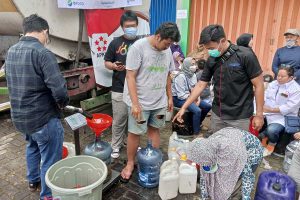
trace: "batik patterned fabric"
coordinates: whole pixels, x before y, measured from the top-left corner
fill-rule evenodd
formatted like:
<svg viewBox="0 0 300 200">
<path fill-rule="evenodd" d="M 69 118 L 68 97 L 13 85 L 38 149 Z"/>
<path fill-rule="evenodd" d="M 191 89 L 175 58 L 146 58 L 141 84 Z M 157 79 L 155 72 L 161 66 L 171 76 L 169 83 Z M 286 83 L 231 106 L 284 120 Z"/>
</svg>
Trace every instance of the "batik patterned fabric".
<svg viewBox="0 0 300 200">
<path fill-rule="evenodd" d="M 255 178 L 253 171 L 254 171 L 261 161 L 262 157 L 262 148 L 259 141 L 256 137 L 245 131 L 238 129 L 229 127 L 220 130 L 205 140 L 199 138 L 193 141 L 190 147 L 189 158 L 202 166 L 212 166 L 216 164 L 219 166 L 215 173 L 207 173 L 201 168 L 200 186 L 201 196 L 202 199 L 206 199 L 210 198 L 216 200 L 221 200 L 228 199 L 233 191 L 236 184 L 239 178 L 242 178 L 242 189 L 243 199 L 250 199 L 250 195 L 252 190 Z"/>
</svg>

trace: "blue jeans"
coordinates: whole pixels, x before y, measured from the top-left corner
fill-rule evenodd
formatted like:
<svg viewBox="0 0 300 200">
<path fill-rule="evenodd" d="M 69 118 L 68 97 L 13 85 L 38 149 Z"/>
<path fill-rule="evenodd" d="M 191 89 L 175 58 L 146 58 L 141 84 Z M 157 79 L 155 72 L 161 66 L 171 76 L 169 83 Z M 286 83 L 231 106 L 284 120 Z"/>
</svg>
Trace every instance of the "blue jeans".
<svg viewBox="0 0 300 200">
<path fill-rule="evenodd" d="M 205 118 L 207 114 L 211 109 L 211 105 L 208 103 L 204 101 L 200 101 L 200 105 L 198 106 L 194 103 L 193 103 L 186 109 L 189 111 L 193 113 L 193 128 L 194 134 L 198 134 L 200 131 L 200 126 L 202 122 Z M 181 108 L 183 104 L 184 104 L 186 100 L 180 100 L 177 96 L 173 96 L 173 98 L 174 106 L 177 107 Z"/>
<path fill-rule="evenodd" d="M 285 129 L 286 128 L 282 125 L 277 123 L 272 123 L 267 126 L 267 127 L 264 131 L 260 133 L 260 135 L 263 139 L 263 137 L 268 137 L 268 139 L 269 143 L 276 144 L 277 144 L 278 140 L 279 140 L 280 134 L 283 134 Z"/>
<path fill-rule="evenodd" d="M 41 130 L 31 134 L 26 134 L 27 147 L 26 148 L 27 173 L 27 178 L 30 183 L 35 183 L 41 181 L 41 187 L 40 198 L 44 200 L 44 197 L 52 197 L 51 190 L 46 184 L 45 181 L 45 175 L 47 170 L 56 162 L 62 159 L 62 146 L 64 138 L 64 131 L 61 122 L 58 118 L 53 118 L 48 121 L 48 123 L 43 126 Z"/>
</svg>

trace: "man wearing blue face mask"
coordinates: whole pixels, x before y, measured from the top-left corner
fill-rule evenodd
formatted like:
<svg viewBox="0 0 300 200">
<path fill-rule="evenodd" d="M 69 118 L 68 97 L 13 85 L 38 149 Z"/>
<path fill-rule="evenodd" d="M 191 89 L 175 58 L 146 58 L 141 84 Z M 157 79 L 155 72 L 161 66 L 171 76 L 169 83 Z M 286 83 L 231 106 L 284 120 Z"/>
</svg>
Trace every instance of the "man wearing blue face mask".
<svg viewBox="0 0 300 200">
<path fill-rule="evenodd" d="M 113 112 L 112 137 L 112 144 L 113 151 L 111 155 L 112 158 L 118 158 L 120 154 L 119 152 L 122 144 L 125 140 L 127 129 L 127 120 L 128 116 L 127 105 L 123 101 L 123 91 L 126 72 L 125 66 L 127 53 L 129 48 L 137 39 L 137 33 L 138 19 L 135 13 L 131 11 L 127 11 L 121 16 L 120 23 L 125 35 L 116 38 L 110 43 L 104 58 L 105 62 L 105 67 L 110 70 L 113 70 L 112 85 L 112 106 Z"/>
<path fill-rule="evenodd" d="M 294 29 L 289 29 L 284 33 L 285 39 L 285 46 L 281 48 L 277 49 L 277 50 L 274 56 L 272 65 L 272 69 L 275 75 L 276 78 L 277 76 L 278 70 L 281 65 L 283 65 L 290 66 L 294 68 L 295 76 L 297 83 L 300 84 L 300 48 L 299 44 L 300 34 L 300 30 Z"/>
<path fill-rule="evenodd" d="M 174 120 L 182 121 L 182 117 L 188 106 L 198 98 L 206 87 L 211 78 L 214 85 L 214 99 L 212 105 L 212 119 L 211 124 L 213 132 L 229 126 L 236 127 L 248 131 L 249 129 L 249 118 L 253 115 L 254 109 L 253 102 L 255 94 L 256 102 L 256 114 L 254 117 L 252 125 L 255 130 L 260 130 L 264 122 L 263 117 L 264 89 L 262 71 L 257 58 L 253 52 L 248 48 L 235 45 L 226 39 L 226 36 L 223 27 L 219 25 L 209 25 L 202 30 L 199 43 L 203 45 L 208 51 L 210 57 L 208 59 L 206 63 L 201 77 L 191 94 L 175 117 Z"/>
</svg>

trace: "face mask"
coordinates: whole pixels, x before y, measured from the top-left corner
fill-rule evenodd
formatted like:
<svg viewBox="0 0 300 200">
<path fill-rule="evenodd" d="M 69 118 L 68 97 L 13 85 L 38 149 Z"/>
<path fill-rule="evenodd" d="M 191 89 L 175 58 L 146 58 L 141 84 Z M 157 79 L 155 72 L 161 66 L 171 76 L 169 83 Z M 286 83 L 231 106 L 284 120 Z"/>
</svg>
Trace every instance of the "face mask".
<svg viewBox="0 0 300 200">
<path fill-rule="evenodd" d="M 194 73 L 195 71 L 196 73 L 197 67 L 196 65 L 195 65 L 193 65 L 189 67 L 190 71 Z"/>
<path fill-rule="evenodd" d="M 137 28 L 135 27 L 131 27 L 127 28 L 124 28 L 124 32 L 126 37 L 130 39 L 134 39 L 136 36 L 137 32 Z"/>
<path fill-rule="evenodd" d="M 287 40 L 286 42 L 286 46 L 287 48 L 291 48 L 296 45 L 296 40 Z"/>
<path fill-rule="evenodd" d="M 222 53 L 218 50 L 221 43 L 220 42 L 217 48 L 212 50 L 208 50 L 208 54 L 212 57 L 216 58 L 220 56 L 221 54 Z"/>
</svg>

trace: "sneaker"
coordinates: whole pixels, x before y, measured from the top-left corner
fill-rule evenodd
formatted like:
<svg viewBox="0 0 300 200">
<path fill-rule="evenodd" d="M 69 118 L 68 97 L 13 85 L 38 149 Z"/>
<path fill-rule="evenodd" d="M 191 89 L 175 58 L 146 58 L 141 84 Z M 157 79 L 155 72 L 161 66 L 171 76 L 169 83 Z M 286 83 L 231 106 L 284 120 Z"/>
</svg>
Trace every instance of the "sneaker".
<svg viewBox="0 0 300 200">
<path fill-rule="evenodd" d="M 29 183 L 29 187 L 28 185 L 30 191 L 33 192 L 35 192 L 39 186 L 40 182 L 36 182 L 34 183 Z"/>
<path fill-rule="evenodd" d="M 119 158 L 120 154 L 120 153 L 119 149 L 113 149 L 112 154 L 111 152 L 111 157 L 115 159 L 118 158 Z"/>
</svg>

